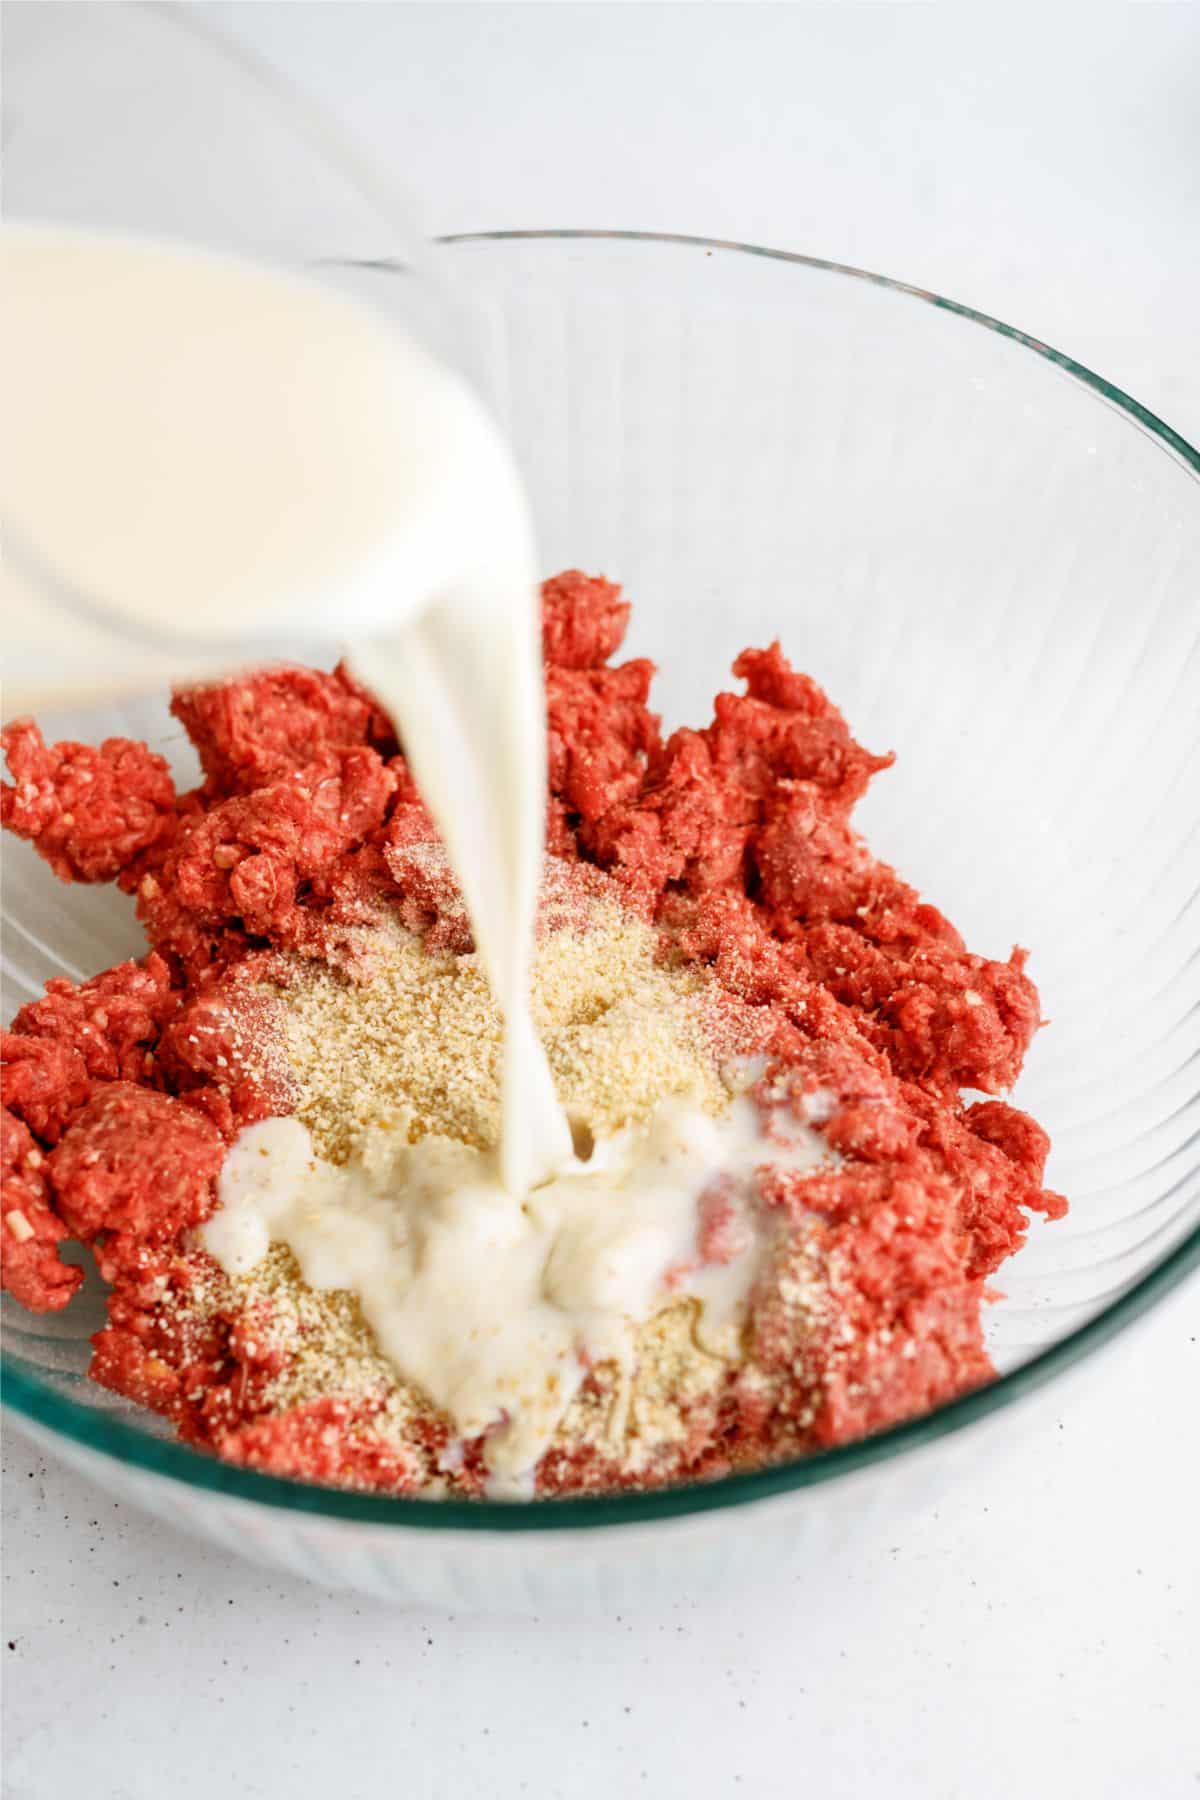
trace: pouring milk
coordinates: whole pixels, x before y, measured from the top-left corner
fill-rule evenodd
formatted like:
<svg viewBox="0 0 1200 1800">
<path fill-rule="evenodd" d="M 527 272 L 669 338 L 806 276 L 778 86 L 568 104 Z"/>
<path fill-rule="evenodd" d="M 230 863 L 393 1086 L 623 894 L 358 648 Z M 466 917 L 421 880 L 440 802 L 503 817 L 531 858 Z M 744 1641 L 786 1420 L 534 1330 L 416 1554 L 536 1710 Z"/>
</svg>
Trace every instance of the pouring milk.
<svg viewBox="0 0 1200 1800">
<path fill-rule="evenodd" d="M 278 655 L 289 640 L 348 647 L 352 666 L 392 716 L 463 890 L 479 951 L 505 1021 L 501 1173 L 506 1188 L 519 1194 L 569 1160 L 572 1145 L 528 1011 L 528 973 L 545 822 L 545 737 L 534 558 L 527 507 L 508 451 L 473 393 L 381 316 L 339 292 L 291 275 L 191 250 L 69 229 L 17 226 L 0 234 L 0 380 L 6 422 L 0 452 L 0 513 L 6 547 L 7 713 L 210 674 Z"/>
</svg>

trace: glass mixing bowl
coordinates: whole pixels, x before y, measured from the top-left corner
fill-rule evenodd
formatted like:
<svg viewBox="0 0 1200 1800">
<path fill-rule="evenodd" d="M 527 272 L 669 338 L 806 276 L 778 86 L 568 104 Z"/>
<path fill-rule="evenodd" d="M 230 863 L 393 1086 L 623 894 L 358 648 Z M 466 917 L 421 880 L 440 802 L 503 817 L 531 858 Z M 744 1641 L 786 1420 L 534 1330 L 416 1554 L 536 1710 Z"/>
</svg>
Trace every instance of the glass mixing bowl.
<svg viewBox="0 0 1200 1800">
<path fill-rule="evenodd" d="M 857 815 L 867 837 L 991 956 L 1027 944 L 1047 1017 L 1016 1094 L 1055 1139 L 1048 1180 L 1073 1203 L 1064 1223 L 1033 1226 L 1027 1247 L 1003 1270 L 988 1329 L 1001 1379 L 929 1416 L 803 1462 L 670 1492 L 524 1504 L 424 1502 L 334 1492 L 227 1467 L 164 1437 L 153 1419 L 84 1379 L 101 1297 L 89 1291 L 61 1317 L 35 1319 L 4 1302 L 4 1399 L 21 1428 L 120 1496 L 233 1549 L 316 1580 L 455 1609 L 614 1606 L 820 1555 L 949 1482 L 957 1462 L 1005 1451 L 1038 1401 L 1095 1366 L 1096 1354 L 1200 1262 L 1200 847 L 1196 837 L 1200 724 L 1200 454 L 1123 393 L 1032 338 L 944 299 L 856 270 L 752 247 L 622 232 L 475 234 L 440 246 L 446 275 L 469 306 L 474 367 L 514 444 L 534 499 L 545 571 L 573 564 L 621 579 L 636 605 L 629 650 L 660 662 L 658 697 L 668 723 L 703 722 L 739 648 L 780 638 L 792 659 L 826 685 L 866 744 L 899 753 Z M 111 891 L 62 887 L 23 845 L 8 845 L 4 899 L 6 1015 L 56 973 L 80 978 L 140 948 L 128 902 Z M 185 769 L 187 750 L 161 699 L 44 721 L 56 736 L 144 735 Z M 409 279 L 401 267 L 367 263 L 340 273 L 372 294 Z"/>
</svg>

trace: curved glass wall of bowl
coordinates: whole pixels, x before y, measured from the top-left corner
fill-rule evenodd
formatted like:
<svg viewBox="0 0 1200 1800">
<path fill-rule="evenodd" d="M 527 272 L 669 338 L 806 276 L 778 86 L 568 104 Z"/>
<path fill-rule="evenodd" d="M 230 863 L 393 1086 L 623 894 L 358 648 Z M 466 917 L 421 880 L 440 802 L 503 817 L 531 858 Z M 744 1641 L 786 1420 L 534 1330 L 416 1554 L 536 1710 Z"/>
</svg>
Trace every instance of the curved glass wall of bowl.
<svg viewBox="0 0 1200 1800">
<path fill-rule="evenodd" d="M 1051 1178 L 1074 1202 L 1066 1224 L 1034 1229 L 1028 1249 L 1000 1277 L 1009 1299 L 991 1315 L 996 1358 L 1011 1368 L 1110 1301 L 1195 1220 L 1200 1036 L 1200 856 L 1195 809 L 1200 683 L 1200 517 L 1194 453 L 1099 382 L 1090 388 L 1042 348 L 920 294 L 804 261 L 616 237 L 459 242 L 444 253 L 480 315 L 471 341 L 491 346 L 486 385 L 524 461 L 547 567 L 573 561 L 620 576 L 643 608 L 634 646 L 662 664 L 659 693 L 670 722 L 695 720 L 740 645 L 781 636 L 790 655 L 825 684 L 868 744 L 900 753 L 859 814 L 864 832 L 990 956 L 1030 945 L 1047 1018 L 1017 1095 L 1053 1132 Z"/>
<path fill-rule="evenodd" d="M 51 1324 L 5 1309 L 7 1399 L 52 1432 L 187 1483 L 196 1494 L 261 1500 L 281 1522 L 301 1514 L 384 1525 L 524 1531 L 663 1518 L 803 1489 L 888 1461 L 1004 1407 L 1088 1356 L 1200 1263 L 1200 864 L 1195 801 L 1200 733 L 1200 457 L 1124 396 L 1017 334 L 896 285 L 799 259 L 725 246 L 600 234 L 515 234 L 443 245 L 444 277 L 470 298 L 470 340 L 532 492 L 546 569 L 577 563 L 623 580 L 637 603 L 630 653 L 654 656 L 667 723 L 700 722 L 738 649 L 779 637 L 793 660 L 823 681 L 867 744 L 899 752 L 859 814 L 866 835 L 990 956 L 1027 944 L 1048 1020 L 1013 1098 L 1043 1120 L 1056 1141 L 1049 1177 L 1073 1202 L 1068 1220 L 1032 1231 L 1029 1245 L 1003 1272 L 990 1330 L 1003 1379 L 925 1419 L 801 1464 L 673 1493 L 506 1507 L 377 1500 L 295 1487 L 151 1439 L 152 1423 L 83 1381 L 90 1321 L 73 1311 Z M 8 852 L 5 922 L 11 1008 L 53 973 L 85 974 L 138 946 L 125 903 L 105 893 L 62 887 L 18 845 Z M 162 700 L 50 724 L 86 738 L 122 730 L 182 750 Z M 368 288 L 396 278 L 378 266 L 355 277 Z"/>
</svg>

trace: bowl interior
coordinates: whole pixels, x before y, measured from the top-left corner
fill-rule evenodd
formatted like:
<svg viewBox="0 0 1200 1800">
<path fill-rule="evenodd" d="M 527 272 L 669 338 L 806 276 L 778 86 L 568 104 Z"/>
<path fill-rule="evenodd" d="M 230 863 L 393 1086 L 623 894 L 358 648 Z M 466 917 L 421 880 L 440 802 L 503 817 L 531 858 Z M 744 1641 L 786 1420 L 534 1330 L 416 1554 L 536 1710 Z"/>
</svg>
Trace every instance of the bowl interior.
<svg viewBox="0 0 1200 1800">
<path fill-rule="evenodd" d="M 1200 842 L 1196 828 L 1200 761 L 1200 459 L 1123 399 L 1029 344 L 931 299 L 854 274 L 731 247 L 600 235 L 531 235 L 454 241 L 440 252 L 466 306 L 462 355 L 511 434 L 533 498 L 545 571 L 575 565 L 619 578 L 636 605 L 628 649 L 659 663 L 658 701 L 668 723 L 703 723 L 740 647 L 773 640 L 825 685 L 866 744 L 899 753 L 857 815 L 868 840 L 959 925 L 973 948 L 997 957 L 1025 944 L 1047 1017 L 1014 1098 L 1047 1125 L 1055 1144 L 1048 1177 L 1073 1203 L 1067 1221 L 1035 1229 L 999 1280 L 1007 1298 L 989 1311 L 989 1338 L 1001 1371 L 1015 1371 L 1110 1308 L 1187 1240 L 1200 1254 Z M 23 845 L 6 844 L 4 875 L 4 1018 L 54 973 L 79 978 L 143 947 L 128 901 L 111 891 L 62 887 Z M 100 1295 L 92 1290 L 62 1318 L 39 1321 L 4 1303 L 4 1353 L 26 1396 L 55 1393 L 73 1404 L 50 1421 L 60 1430 L 114 1410 L 149 1440 L 155 1422 L 86 1382 L 87 1336 L 100 1322 Z M 188 771 L 191 753 L 160 698 L 46 721 L 58 736 L 144 735 Z M 363 267 L 343 277 L 385 304 L 403 272 Z"/>
</svg>

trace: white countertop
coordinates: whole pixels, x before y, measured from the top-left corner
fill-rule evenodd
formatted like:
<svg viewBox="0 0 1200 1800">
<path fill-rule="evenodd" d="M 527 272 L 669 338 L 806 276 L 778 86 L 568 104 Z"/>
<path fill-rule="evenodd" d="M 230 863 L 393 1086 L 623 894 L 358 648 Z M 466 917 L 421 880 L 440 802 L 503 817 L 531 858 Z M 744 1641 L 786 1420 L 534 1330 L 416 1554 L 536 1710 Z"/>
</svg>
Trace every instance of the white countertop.
<svg viewBox="0 0 1200 1800">
<path fill-rule="evenodd" d="M 9 1433 L 4 1455 L 4 1800 L 131 1800 L 403 1795 L 590 1796 L 646 1792 L 949 1800 L 1195 1796 L 1200 1791 L 1198 1469 L 1200 1292 L 1194 1282 L 1100 1359 L 1065 1415 L 1014 1433 L 1010 1458 L 955 1489 L 939 1513 L 899 1524 L 858 1561 L 817 1567 L 768 1596 L 568 1624 L 414 1616 L 256 1572 L 128 1512 Z M 641 6 L 261 6 L 203 8 L 278 62 L 401 172 L 431 232 L 518 225 L 615 225 L 745 239 L 874 267 L 944 292 L 1028 329 L 1114 380 L 1194 441 L 1200 434 L 1200 372 L 1193 324 L 1200 301 L 1200 118 L 1194 104 L 1200 7 L 1188 4 L 1075 8 Z"/>
<path fill-rule="evenodd" d="M 628 1794 L 906 1800 L 1192 1800 L 1200 1780 L 1197 1704 L 1196 1406 L 1200 1328 L 1194 1284 L 1100 1359 L 1069 1412 L 1026 1436 L 1016 1420 L 1011 1456 L 955 1489 L 939 1512 L 900 1522 L 859 1559 L 823 1565 L 750 1602 L 680 1603 L 665 1612 L 571 1623 L 416 1616 L 255 1571 L 148 1521 L 10 1439 L 5 1460 L 6 1800 L 161 1800 L 329 1800 L 393 1794 L 424 1800 L 470 1795 L 578 1800 Z"/>
</svg>

